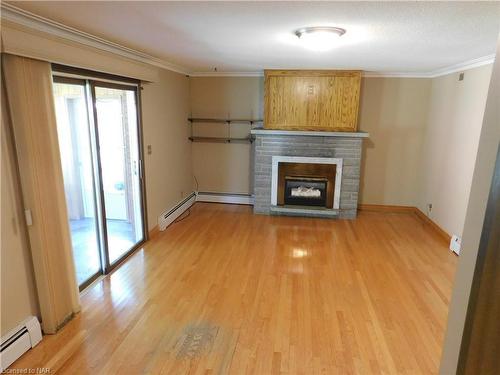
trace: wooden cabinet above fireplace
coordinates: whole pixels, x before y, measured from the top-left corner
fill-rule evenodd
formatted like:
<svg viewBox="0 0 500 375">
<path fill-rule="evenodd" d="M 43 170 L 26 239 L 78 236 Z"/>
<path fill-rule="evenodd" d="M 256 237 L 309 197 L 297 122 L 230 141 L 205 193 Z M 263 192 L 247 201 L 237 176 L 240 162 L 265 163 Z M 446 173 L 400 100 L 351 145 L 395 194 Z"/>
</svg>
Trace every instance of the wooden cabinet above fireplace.
<svg viewBox="0 0 500 375">
<path fill-rule="evenodd" d="M 309 70 L 265 70 L 265 91 L 264 128 L 269 129 L 292 130 L 342 131 L 355 132 L 357 128 L 361 75 L 361 71 Z"/>
</svg>

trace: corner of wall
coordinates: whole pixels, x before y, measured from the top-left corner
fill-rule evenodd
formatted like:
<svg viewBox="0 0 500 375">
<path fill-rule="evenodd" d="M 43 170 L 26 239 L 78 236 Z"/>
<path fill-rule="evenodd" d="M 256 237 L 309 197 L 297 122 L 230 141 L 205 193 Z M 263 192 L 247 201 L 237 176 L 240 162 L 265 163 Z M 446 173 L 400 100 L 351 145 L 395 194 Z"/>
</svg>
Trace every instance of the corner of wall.
<svg viewBox="0 0 500 375">
<path fill-rule="evenodd" d="M 500 128 L 498 124 L 498 104 L 500 100 L 500 37 L 497 43 L 496 61 L 494 64 L 490 82 L 483 122 L 481 130 L 478 149 L 466 214 L 462 244 L 462 249 L 455 278 L 448 317 L 448 321 L 440 367 L 440 374 L 445 375 L 456 373 L 467 311 L 475 266 L 483 224 L 488 196 L 493 174 L 496 156 L 500 141 Z"/>
<path fill-rule="evenodd" d="M 433 205 L 429 217 L 450 234 L 462 235 L 465 215 L 479 139 L 491 72 L 491 64 L 466 70 L 464 81 L 459 81 L 459 73 L 453 73 L 443 76 L 432 78 L 428 101 L 428 110 L 421 153 L 419 188 L 419 193 L 417 207 L 423 212 L 428 212 L 428 203 Z"/>
</svg>

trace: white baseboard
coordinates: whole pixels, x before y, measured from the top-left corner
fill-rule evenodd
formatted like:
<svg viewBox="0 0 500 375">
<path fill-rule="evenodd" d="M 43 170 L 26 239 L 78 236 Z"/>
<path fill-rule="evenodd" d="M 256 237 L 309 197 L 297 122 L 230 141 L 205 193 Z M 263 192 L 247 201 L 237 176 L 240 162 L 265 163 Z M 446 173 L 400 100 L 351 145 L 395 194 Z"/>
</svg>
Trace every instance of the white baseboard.
<svg viewBox="0 0 500 375">
<path fill-rule="evenodd" d="M 42 335 L 40 323 L 36 317 L 30 316 L 20 325 L 9 332 L 1 338 L 0 369 L 2 372 L 6 369 L 23 354 L 30 349 L 38 344 L 42 339 Z"/>
<path fill-rule="evenodd" d="M 196 197 L 196 201 L 201 202 L 226 203 L 234 204 L 253 205 L 254 203 L 254 197 L 250 195 L 240 194 L 223 193 L 203 192 L 198 192 Z"/>
<path fill-rule="evenodd" d="M 192 192 L 189 196 L 185 198 L 172 208 L 162 213 L 158 218 L 158 226 L 160 231 L 163 231 L 173 222 L 194 204 L 197 199 L 195 192 Z"/>
</svg>

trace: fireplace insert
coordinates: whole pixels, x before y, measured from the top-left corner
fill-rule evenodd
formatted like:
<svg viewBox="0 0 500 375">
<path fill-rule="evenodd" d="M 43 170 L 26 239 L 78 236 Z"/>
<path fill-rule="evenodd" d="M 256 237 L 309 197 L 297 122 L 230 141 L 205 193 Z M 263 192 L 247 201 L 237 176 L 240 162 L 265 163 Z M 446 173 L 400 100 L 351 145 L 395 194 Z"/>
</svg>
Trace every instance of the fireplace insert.
<svg viewBox="0 0 500 375">
<path fill-rule="evenodd" d="M 276 202 L 278 206 L 287 205 L 314 206 L 323 207 L 329 209 L 333 208 L 334 200 L 334 192 L 336 169 L 336 165 L 331 164 L 309 163 L 281 162 L 278 165 L 277 188 L 277 198 Z"/>
<path fill-rule="evenodd" d="M 328 180 L 324 178 L 303 177 L 297 176 L 285 176 L 285 182 L 284 201 L 285 205 L 317 206 L 326 207 L 326 196 Z"/>
</svg>

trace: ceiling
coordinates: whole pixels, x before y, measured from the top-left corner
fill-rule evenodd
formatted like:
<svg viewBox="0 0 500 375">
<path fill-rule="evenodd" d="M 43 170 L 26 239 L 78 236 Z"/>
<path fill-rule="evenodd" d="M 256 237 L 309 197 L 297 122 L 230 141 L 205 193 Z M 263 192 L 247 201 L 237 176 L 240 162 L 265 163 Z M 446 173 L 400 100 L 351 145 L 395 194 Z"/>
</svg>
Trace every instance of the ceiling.
<svg viewBox="0 0 500 375">
<path fill-rule="evenodd" d="M 145 53 L 181 67 L 188 72 L 229 72 L 259 72 L 266 68 L 293 69 L 359 69 L 367 71 L 386 72 L 423 73 L 437 70 L 494 54 L 500 27 L 500 2 L 253 2 L 118 2 L 114 1 L 84 2 L 67 1 L 63 2 L 38 1 L 34 2 L 8 2 L 17 7 L 105 39 Z M 341 37 L 338 47 L 328 52 L 314 52 L 301 47 L 292 33 L 301 26 L 338 26 L 346 29 L 347 33 Z"/>
</svg>

